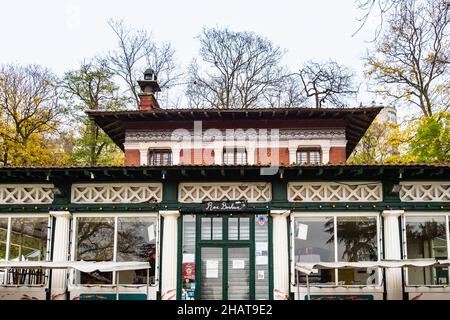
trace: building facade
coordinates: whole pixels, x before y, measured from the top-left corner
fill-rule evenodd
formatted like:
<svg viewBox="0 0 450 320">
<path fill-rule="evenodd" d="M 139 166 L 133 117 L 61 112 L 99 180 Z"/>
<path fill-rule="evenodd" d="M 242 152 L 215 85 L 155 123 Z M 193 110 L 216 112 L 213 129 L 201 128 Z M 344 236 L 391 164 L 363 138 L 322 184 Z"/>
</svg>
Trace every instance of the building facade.
<svg viewBox="0 0 450 320">
<path fill-rule="evenodd" d="M 449 259 L 450 165 L 346 165 L 345 161 L 380 110 L 376 108 L 334 109 L 309 109 L 305 108 L 234 110 L 165 110 L 158 106 L 155 95 L 159 88 L 150 72 L 140 84 L 142 89 L 140 111 L 89 112 L 89 116 L 125 151 L 125 165 L 120 167 L 0 168 L 0 262 L 35 261 L 102 261 L 117 262 L 138 261 L 149 262 L 149 276 L 143 269 L 106 272 L 85 272 L 81 270 L 0 268 L 0 299 L 157 299 L 168 300 L 221 299 L 225 300 L 308 299 L 305 275 L 295 270 L 296 262 L 351 262 L 414 259 Z M 309 276 L 310 299 L 450 299 L 448 266 L 433 267 L 318 269 Z"/>
</svg>

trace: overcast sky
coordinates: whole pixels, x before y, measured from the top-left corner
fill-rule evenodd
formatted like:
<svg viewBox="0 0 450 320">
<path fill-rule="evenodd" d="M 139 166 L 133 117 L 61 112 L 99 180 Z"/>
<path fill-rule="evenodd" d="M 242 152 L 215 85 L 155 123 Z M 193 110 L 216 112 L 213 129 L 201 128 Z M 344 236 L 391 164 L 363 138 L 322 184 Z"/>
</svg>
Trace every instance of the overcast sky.
<svg viewBox="0 0 450 320">
<path fill-rule="evenodd" d="M 353 38 L 352 35 L 360 25 L 357 19 L 362 14 L 357 10 L 355 0 L 280 0 L 276 1 L 256 0 L 189 0 L 129 0 L 125 1 L 87 0 L 15 0 L 13 1 L 1 1 L 0 8 L 1 15 L 0 24 L 1 41 L 0 63 L 37 63 L 48 67 L 60 75 L 69 69 L 77 67 L 82 60 L 107 51 L 116 46 L 116 40 L 106 21 L 110 18 L 124 18 L 128 24 L 151 31 L 156 41 L 170 41 L 175 49 L 178 62 L 185 68 L 198 51 L 198 42 L 195 38 L 204 26 L 227 26 L 234 31 L 253 31 L 268 38 L 281 47 L 287 49 L 284 61 L 292 70 L 297 70 L 301 63 L 310 59 L 326 60 L 332 58 L 350 67 L 361 77 L 363 70 L 363 63 L 361 59 L 370 43 L 377 20 L 375 16 L 366 27 Z M 357 106 L 360 101 L 369 105 L 374 96 L 365 92 L 365 86 L 361 86 L 361 95 L 353 103 Z"/>
</svg>

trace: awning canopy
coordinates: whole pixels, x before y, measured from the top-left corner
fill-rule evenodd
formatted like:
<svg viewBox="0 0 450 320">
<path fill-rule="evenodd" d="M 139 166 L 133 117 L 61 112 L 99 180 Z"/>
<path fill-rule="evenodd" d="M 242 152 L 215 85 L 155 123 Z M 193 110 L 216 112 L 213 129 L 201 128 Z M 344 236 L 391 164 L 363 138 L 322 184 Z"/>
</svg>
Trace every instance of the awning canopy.
<svg viewBox="0 0 450 320">
<path fill-rule="evenodd" d="M 391 260 L 371 261 L 349 262 L 328 262 L 306 263 L 296 263 L 296 270 L 309 275 L 316 269 L 334 269 L 357 268 L 374 268 L 378 267 L 385 268 L 418 267 L 425 267 L 437 265 L 442 266 L 450 266 L 450 260 L 422 259 L 407 259 L 405 260 Z"/>
<path fill-rule="evenodd" d="M 2 261 L 0 264 L 0 269 L 12 268 L 33 269 L 43 268 L 44 269 L 67 269 L 69 268 L 88 273 L 96 271 L 103 272 L 121 271 L 134 270 L 141 270 L 150 268 L 150 264 L 147 262 L 138 262 L 134 261 L 126 262 L 88 262 L 84 261 L 68 262 L 35 261 L 21 261 L 17 262 L 9 261 Z"/>
</svg>

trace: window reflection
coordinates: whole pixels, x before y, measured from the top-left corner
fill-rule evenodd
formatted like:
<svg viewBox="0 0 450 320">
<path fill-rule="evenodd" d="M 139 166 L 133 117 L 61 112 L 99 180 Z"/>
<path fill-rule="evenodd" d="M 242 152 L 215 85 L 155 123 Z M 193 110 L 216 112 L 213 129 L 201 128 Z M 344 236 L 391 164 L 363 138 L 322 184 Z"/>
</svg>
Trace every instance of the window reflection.
<svg viewBox="0 0 450 320">
<path fill-rule="evenodd" d="M 295 261 L 308 263 L 311 262 L 334 262 L 334 221 L 332 217 L 317 217 L 311 218 L 309 217 L 295 218 Z M 309 276 L 310 283 L 335 284 L 334 270 L 330 269 L 321 269 Z M 306 276 L 302 273 L 298 274 L 301 283 L 306 283 Z"/>
<path fill-rule="evenodd" d="M 447 259 L 447 242 L 445 220 L 445 216 L 438 216 L 434 217 L 405 217 L 406 227 L 407 255 L 408 259 L 424 259 L 428 258 L 443 259 Z M 448 267 L 437 267 L 411 268 L 408 269 L 408 283 L 412 285 L 437 285 L 448 284 Z"/>
<path fill-rule="evenodd" d="M 17 261 L 42 261 L 46 260 L 47 252 L 47 243 L 49 219 L 45 218 L 11 218 L 11 222 L 8 227 L 8 219 L 0 219 L 0 260 Z M 4 283 L 12 285 L 41 285 L 45 283 L 45 271 L 41 269 L 23 269 L 15 268 L 9 270 L 5 278 L 4 272 L 0 276 L 0 283 Z M 8 228 L 10 229 L 10 233 L 9 254 L 7 258 L 6 254 L 6 243 Z"/>
<path fill-rule="evenodd" d="M 150 282 L 154 283 L 156 252 L 156 238 L 155 219 L 149 217 L 147 218 L 118 218 L 117 243 L 117 261 L 144 261 L 150 263 Z M 147 283 L 147 270 L 130 270 L 126 271 L 120 272 L 119 280 L 121 284 L 143 284 Z"/>
<path fill-rule="evenodd" d="M 6 244 L 7 238 L 7 233 L 8 223 L 8 219 L 6 218 L 0 218 L 0 261 L 2 261 L 6 260 L 6 248 L 7 242 Z"/>
<path fill-rule="evenodd" d="M 351 262 L 364 261 L 378 261 L 377 218 L 373 217 L 322 217 L 299 217 L 295 219 L 295 226 L 294 230 L 295 234 L 294 246 L 295 254 L 295 261 L 307 263 L 314 262 L 328 262 L 347 261 Z M 311 283 L 336 285 L 374 285 L 378 283 L 378 269 L 352 268 L 354 269 L 339 269 L 336 276 L 336 271 L 333 269 L 319 269 L 310 275 L 309 279 Z M 297 276 L 301 283 L 306 283 L 306 276 L 300 272 Z M 336 240 L 335 237 L 335 227 L 336 229 Z M 334 255 L 336 250 L 337 256 Z"/>
<path fill-rule="evenodd" d="M 86 261 L 113 261 L 114 237 L 114 218 L 103 218 L 81 217 L 77 219 L 77 242 L 76 259 Z M 81 273 L 79 280 L 81 284 L 112 284 L 112 272 L 95 272 L 91 273 Z"/>
</svg>

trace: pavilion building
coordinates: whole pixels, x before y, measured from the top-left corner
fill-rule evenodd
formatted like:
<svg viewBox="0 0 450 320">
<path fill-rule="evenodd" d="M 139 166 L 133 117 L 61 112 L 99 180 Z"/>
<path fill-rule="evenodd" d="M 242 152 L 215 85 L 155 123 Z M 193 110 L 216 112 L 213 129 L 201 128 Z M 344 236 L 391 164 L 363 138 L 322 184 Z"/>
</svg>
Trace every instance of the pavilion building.
<svg viewBox="0 0 450 320">
<path fill-rule="evenodd" d="M 0 268 L 0 299 L 116 299 L 116 290 L 120 288 L 120 299 L 224 299 L 356 299 L 450 299 L 449 268 L 445 266 L 390 268 L 368 267 L 316 269 L 309 276 L 307 293 L 306 276 L 295 268 L 300 263 L 378 262 L 388 260 L 449 259 L 450 164 L 350 165 L 345 162 L 382 107 L 313 109 L 309 108 L 242 109 L 163 109 L 157 102 L 156 93 L 160 90 L 155 75 L 149 69 L 140 82 L 140 110 L 114 111 L 89 111 L 88 115 L 125 152 L 125 165 L 109 167 L 0 167 L 0 263 L 45 261 L 57 263 L 84 261 L 123 262 L 148 262 L 150 270 L 124 270 L 84 272 L 80 269 Z"/>
</svg>

